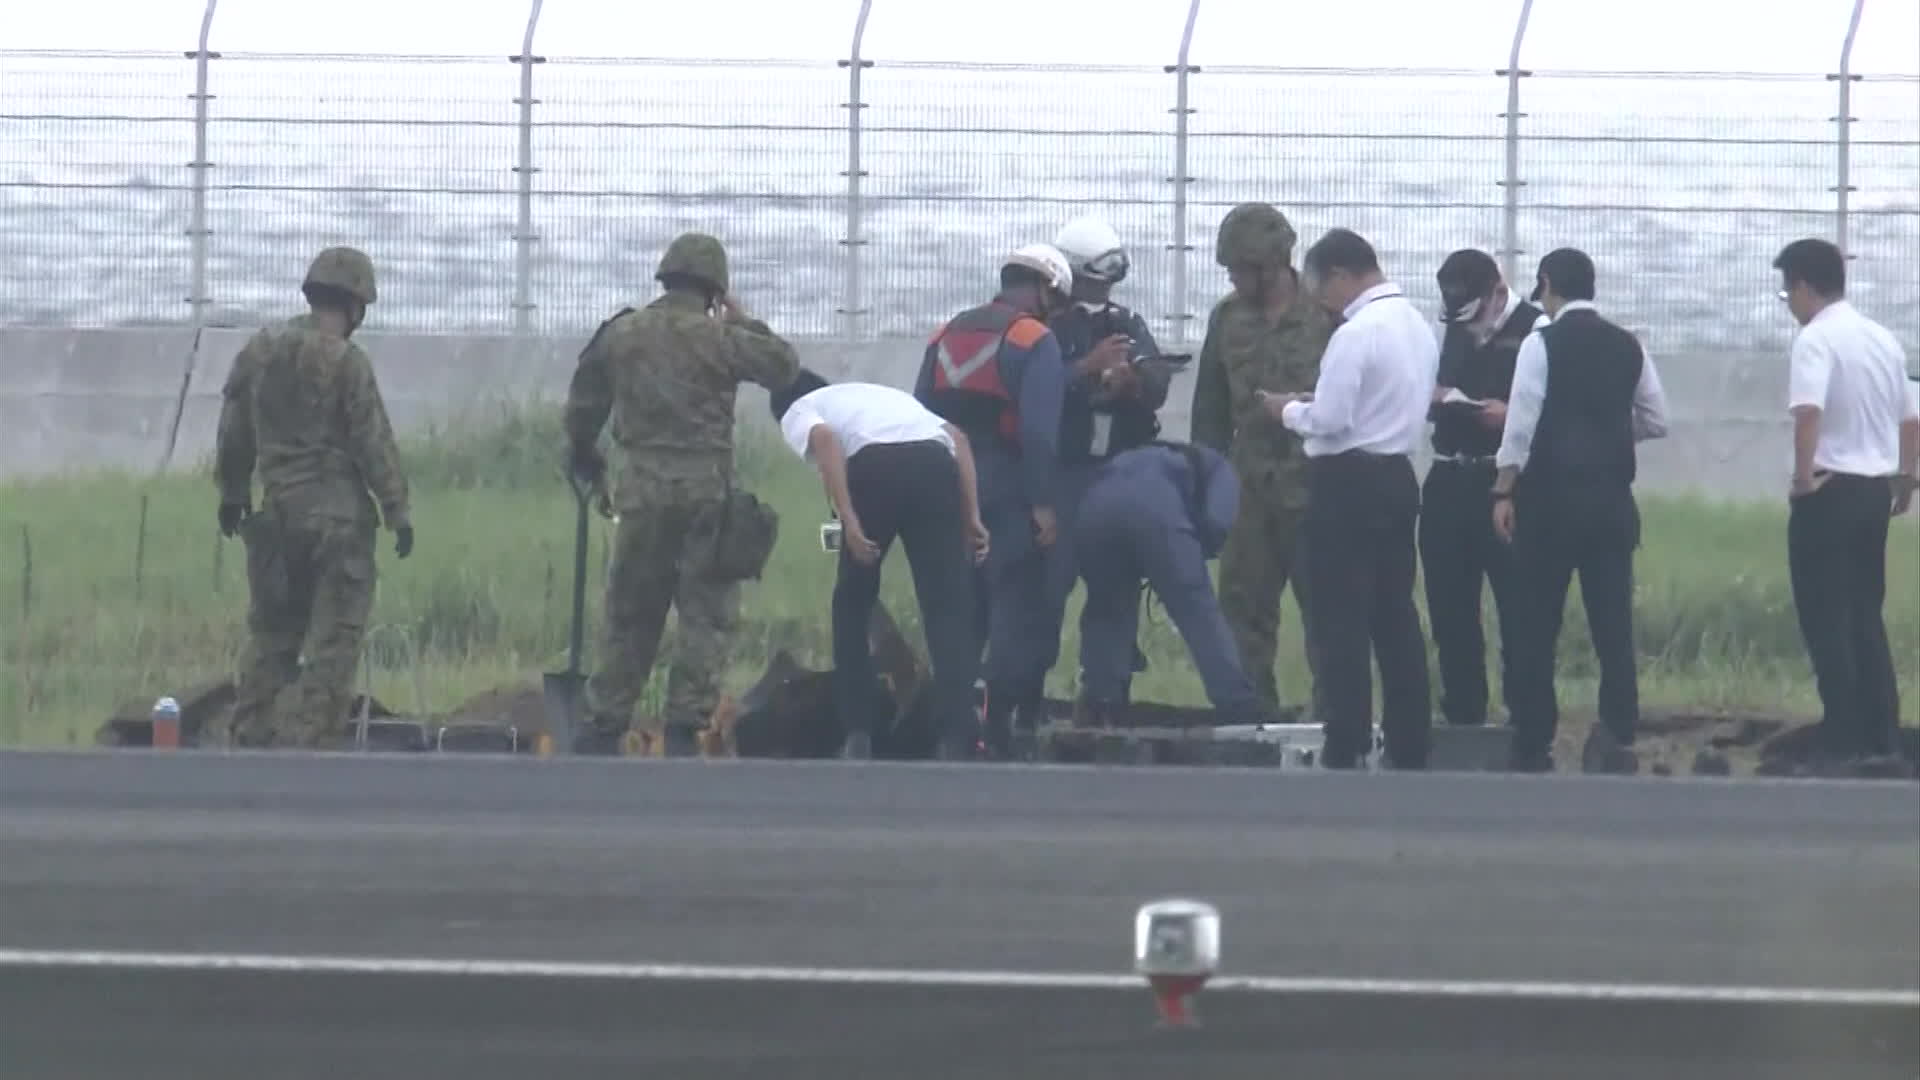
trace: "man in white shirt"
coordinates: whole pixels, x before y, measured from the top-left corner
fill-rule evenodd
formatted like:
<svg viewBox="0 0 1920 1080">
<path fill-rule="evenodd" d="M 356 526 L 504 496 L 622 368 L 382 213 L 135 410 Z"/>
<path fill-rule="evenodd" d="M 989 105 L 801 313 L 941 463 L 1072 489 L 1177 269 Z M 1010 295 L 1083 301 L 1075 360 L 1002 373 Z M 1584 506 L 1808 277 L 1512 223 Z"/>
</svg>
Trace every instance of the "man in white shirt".
<svg viewBox="0 0 1920 1080">
<path fill-rule="evenodd" d="M 843 532 L 832 610 L 835 707 L 848 732 L 844 757 L 870 759 L 878 696 L 869 642 L 869 624 L 880 589 L 882 560 L 896 536 L 902 540 L 912 572 L 933 678 L 942 759 L 970 761 L 978 734 L 971 696 L 980 658 L 972 625 L 974 604 L 973 567 L 986 556 L 988 536 L 980 516 L 977 475 L 968 438 L 906 392 L 882 385 L 851 383 L 834 386 L 804 368 L 791 386 L 770 396 L 770 407 L 790 448 L 817 467 Z"/>
<path fill-rule="evenodd" d="M 1383 277 L 1372 245 L 1351 230 L 1333 229 L 1304 254 L 1309 292 L 1324 306 L 1345 316 L 1323 353 L 1314 390 L 1309 394 L 1261 395 L 1265 409 L 1302 438 L 1308 461 L 1308 508 L 1303 525 L 1313 625 L 1308 635 L 1317 643 L 1316 696 L 1325 712 L 1323 762 L 1329 768 L 1355 768 L 1370 747 L 1372 726 L 1372 658 L 1382 672 L 1382 719 L 1388 764 L 1395 769 L 1425 769 L 1429 752 L 1431 709 L 1425 637 L 1414 600 L 1419 484 L 1410 460 L 1423 436 L 1438 368 L 1438 344 L 1426 321 L 1400 288 Z"/>
<path fill-rule="evenodd" d="M 1541 258 L 1532 297 L 1552 320 L 1529 335 L 1518 353 L 1500 447 L 1495 456 L 1493 520 L 1496 532 L 1514 547 L 1516 574 L 1528 613 L 1514 644 L 1508 694 L 1513 740 L 1509 766 L 1517 771 L 1551 772 L 1558 715 L 1555 681 L 1556 650 L 1568 589 L 1577 571 L 1600 675 L 1598 719 L 1582 752 L 1584 771 L 1612 773 L 1637 772 L 1638 683 L 1632 624 L 1633 556 L 1640 539 L 1640 521 L 1632 487 L 1637 472 L 1636 443 L 1666 435 L 1665 397 L 1655 367 L 1633 333 L 1602 317 L 1595 307 L 1595 270 L 1590 257 L 1575 248 L 1560 248 Z"/>
<path fill-rule="evenodd" d="M 1886 551 L 1890 516 L 1907 511 L 1920 478 L 1920 396 L 1905 376 L 1903 351 L 1892 335 L 1845 300 L 1845 258 L 1836 245 L 1811 237 L 1788 244 L 1771 264 L 1781 274 L 1782 298 L 1801 327 L 1791 347 L 1788 406 L 1794 423 L 1788 550 L 1790 578 L 1801 630 L 1822 702 L 1821 766 L 1842 766 L 1891 755 L 1899 714 L 1897 680 L 1883 617 Z"/>
</svg>

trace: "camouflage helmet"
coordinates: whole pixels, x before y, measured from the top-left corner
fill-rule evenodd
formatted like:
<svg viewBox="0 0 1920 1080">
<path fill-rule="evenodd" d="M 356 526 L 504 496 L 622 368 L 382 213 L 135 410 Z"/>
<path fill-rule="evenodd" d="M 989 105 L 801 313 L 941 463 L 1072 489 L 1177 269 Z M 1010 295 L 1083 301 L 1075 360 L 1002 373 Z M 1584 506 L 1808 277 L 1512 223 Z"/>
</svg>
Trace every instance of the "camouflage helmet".
<svg viewBox="0 0 1920 1080">
<path fill-rule="evenodd" d="M 366 254 L 354 248 L 341 246 L 324 249 L 312 261 L 303 282 L 303 290 L 315 286 L 327 287 L 341 291 L 370 306 L 377 300 L 377 292 L 373 264 Z"/>
<path fill-rule="evenodd" d="M 1271 268 L 1289 265 L 1296 234 L 1284 215 L 1272 206 L 1264 203 L 1244 203 L 1233 208 L 1220 223 L 1216 247 L 1216 261 L 1222 266 L 1250 265 Z"/>
<path fill-rule="evenodd" d="M 723 246 L 715 237 L 703 233 L 689 232 L 676 237 L 669 245 L 660 261 L 655 277 L 657 281 L 671 274 L 685 275 L 706 283 L 723 295 L 729 290 L 727 258 Z"/>
</svg>

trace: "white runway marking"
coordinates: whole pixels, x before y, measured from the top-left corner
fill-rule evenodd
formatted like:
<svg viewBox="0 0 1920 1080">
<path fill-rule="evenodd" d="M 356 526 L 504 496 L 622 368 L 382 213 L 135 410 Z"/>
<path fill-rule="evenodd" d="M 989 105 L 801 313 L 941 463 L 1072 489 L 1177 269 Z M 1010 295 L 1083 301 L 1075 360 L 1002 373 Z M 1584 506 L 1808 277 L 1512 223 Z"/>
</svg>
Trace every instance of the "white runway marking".
<svg viewBox="0 0 1920 1080">
<path fill-rule="evenodd" d="M 822 984 L 1001 989 L 1143 990 L 1143 979 L 1127 974 L 618 963 L 583 963 L 371 957 L 0 949 L 0 969 L 101 969 L 105 970 L 380 975 L 581 980 Z M 1429 980 L 1259 976 L 1223 974 L 1208 983 L 1209 992 L 1272 994 L 1437 997 L 1481 999 L 1895 1007 L 1920 1009 L 1920 989 L 1895 990 L 1542 981 Z"/>
</svg>

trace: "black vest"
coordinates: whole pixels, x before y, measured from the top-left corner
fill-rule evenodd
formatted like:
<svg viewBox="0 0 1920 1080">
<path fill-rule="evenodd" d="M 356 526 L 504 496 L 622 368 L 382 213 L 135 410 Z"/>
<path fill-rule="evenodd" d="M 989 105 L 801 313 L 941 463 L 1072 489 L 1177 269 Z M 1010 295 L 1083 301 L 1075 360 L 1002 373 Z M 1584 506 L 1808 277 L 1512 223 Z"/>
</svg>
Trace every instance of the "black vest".
<svg viewBox="0 0 1920 1080">
<path fill-rule="evenodd" d="M 1631 485 L 1636 475 L 1633 404 L 1645 356 L 1637 339 L 1628 331 L 1586 308 L 1565 312 L 1541 332 L 1548 354 L 1546 388 L 1524 475 L 1533 482 Z"/>
<path fill-rule="evenodd" d="M 1475 400 L 1508 400 L 1519 348 L 1542 313 L 1539 307 L 1523 301 L 1484 345 L 1476 343 L 1471 332 L 1463 325 L 1450 325 L 1445 332 L 1440 356 L 1438 384 L 1455 388 Z M 1501 429 L 1483 424 L 1474 409 L 1462 405 L 1436 406 L 1432 442 L 1436 454 L 1493 457 L 1501 440 Z"/>
</svg>

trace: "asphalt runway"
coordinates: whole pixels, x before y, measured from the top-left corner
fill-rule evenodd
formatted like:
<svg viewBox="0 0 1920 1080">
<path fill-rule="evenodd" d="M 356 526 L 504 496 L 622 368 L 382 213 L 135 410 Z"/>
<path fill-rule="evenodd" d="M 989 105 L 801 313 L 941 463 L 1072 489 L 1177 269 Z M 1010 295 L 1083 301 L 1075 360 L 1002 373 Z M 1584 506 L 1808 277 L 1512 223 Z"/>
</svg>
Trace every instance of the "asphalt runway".
<svg viewBox="0 0 1920 1080">
<path fill-rule="evenodd" d="M 1920 1067 L 1920 789 L 1911 783 L 1734 782 L 1476 775 L 1342 775 L 1264 771 L 119 753 L 0 754 L 0 1075 L 42 1078 L 260 1076 L 633 1076 L 1036 1077 L 1501 1077 L 1915 1077 Z M 1135 908 L 1170 894 L 1206 899 L 1222 911 L 1225 983 L 1202 994 L 1200 1031 L 1153 1031 L 1151 998 L 1127 976 Z"/>
</svg>

